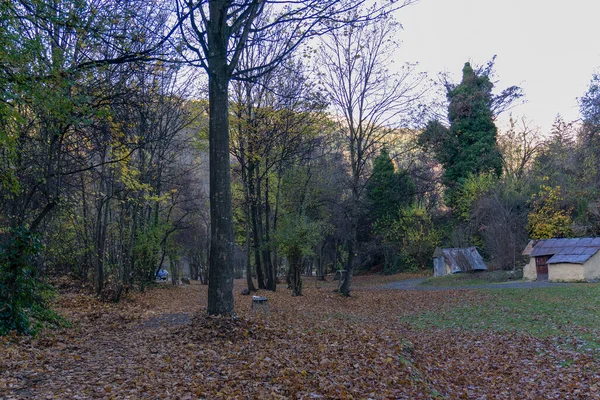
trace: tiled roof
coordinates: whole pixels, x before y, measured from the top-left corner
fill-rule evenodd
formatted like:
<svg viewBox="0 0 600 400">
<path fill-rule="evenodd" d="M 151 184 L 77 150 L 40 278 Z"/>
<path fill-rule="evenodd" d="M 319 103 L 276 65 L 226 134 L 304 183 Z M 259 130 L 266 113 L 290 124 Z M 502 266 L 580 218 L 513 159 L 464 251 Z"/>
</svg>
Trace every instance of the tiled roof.
<svg viewBox="0 0 600 400">
<path fill-rule="evenodd" d="M 590 258 L 600 250 L 600 238 L 575 238 L 571 239 L 554 239 L 540 240 L 534 243 L 530 253 L 531 257 L 548 256 L 553 256 L 548 260 L 548 264 L 565 263 L 583 264 Z"/>
</svg>

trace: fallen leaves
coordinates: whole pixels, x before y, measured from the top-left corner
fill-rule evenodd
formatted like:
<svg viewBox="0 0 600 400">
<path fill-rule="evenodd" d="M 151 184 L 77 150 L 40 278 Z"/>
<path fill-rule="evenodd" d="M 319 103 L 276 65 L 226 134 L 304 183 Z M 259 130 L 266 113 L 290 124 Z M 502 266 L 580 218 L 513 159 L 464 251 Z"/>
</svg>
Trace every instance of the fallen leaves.
<svg viewBox="0 0 600 400">
<path fill-rule="evenodd" d="M 237 319 L 205 316 L 206 287 L 201 286 L 163 287 L 133 296 L 120 304 L 104 304 L 81 294 L 63 295 L 58 308 L 73 322 L 73 327 L 38 338 L 7 337 L 0 340 L 0 398 L 113 398 L 117 399 L 160 398 L 306 398 L 310 399 L 417 398 L 599 398 L 598 361 L 592 352 L 578 352 L 560 344 L 561 339 L 538 339 L 532 336 L 515 333 L 465 331 L 459 328 L 424 331 L 413 328 L 403 317 L 428 311 L 481 303 L 489 294 L 472 291 L 400 291 L 357 289 L 349 299 L 332 292 L 335 283 L 308 283 L 303 297 L 291 297 L 283 287 L 276 293 L 260 292 L 269 298 L 269 312 L 254 312 L 248 297 L 236 296 Z"/>
</svg>

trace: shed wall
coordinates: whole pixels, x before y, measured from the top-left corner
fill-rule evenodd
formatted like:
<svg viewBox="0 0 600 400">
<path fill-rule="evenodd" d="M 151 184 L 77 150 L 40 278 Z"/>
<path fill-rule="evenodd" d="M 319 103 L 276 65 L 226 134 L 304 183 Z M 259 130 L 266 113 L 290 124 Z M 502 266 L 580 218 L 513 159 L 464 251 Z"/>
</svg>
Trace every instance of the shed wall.
<svg viewBox="0 0 600 400">
<path fill-rule="evenodd" d="M 600 252 L 595 253 L 584 265 L 584 277 L 586 281 L 595 281 L 600 279 Z"/>
<path fill-rule="evenodd" d="M 559 263 L 557 264 L 548 264 L 548 281 L 560 282 L 579 281 L 585 281 L 584 272 L 584 266 L 580 264 Z"/>
<path fill-rule="evenodd" d="M 523 278 L 526 280 L 531 280 L 533 281 L 537 279 L 537 274 L 535 257 L 530 257 L 530 259 L 529 263 L 524 266 L 523 271 Z"/>
<path fill-rule="evenodd" d="M 447 274 L 445 261 L 443 256 L 441 257 L 437 257 L 433 259 L 434 267 L 434 276 L 437 277 L 443 276 Z"/>
</svg>

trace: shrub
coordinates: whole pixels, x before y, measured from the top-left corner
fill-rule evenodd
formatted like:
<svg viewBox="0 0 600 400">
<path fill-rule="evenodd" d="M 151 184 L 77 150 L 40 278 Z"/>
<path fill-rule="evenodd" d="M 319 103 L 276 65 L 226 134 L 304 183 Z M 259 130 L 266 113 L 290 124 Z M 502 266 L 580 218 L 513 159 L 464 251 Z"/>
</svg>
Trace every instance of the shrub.
<svg viewBox="0 0 600 400">
<path fill-rule="evenodd" d="M 381 220 L 376 223 L 375 229 L 383 239 L 384 245 L 388 247 L 386 257 L 384 269 L 384 273 L 407 272 L 413 272 L 431 267 L 431 258 L 435 248 L 440 242 L 441 237 L 440 233 L 434 226 L 430 216 L 422 205 L 416 204 L 402 209 L 400 217 L 393 219 Z"/>
<path fill-rule="evenodd" d="M 50 287 L 37 279 L 36 270 L 33 265 L 34 258 L 38 255 L 42 248 L 39 238 L 23 227 L 9 230 L 0 252 L 0 336 L 15 330 L 18 334 L 35 335 L 41 326 L 47 323 L 57 325 L 62 322 L 61 318 L 49 308 L 49 303 L 54 294 Z"/>
</svg>

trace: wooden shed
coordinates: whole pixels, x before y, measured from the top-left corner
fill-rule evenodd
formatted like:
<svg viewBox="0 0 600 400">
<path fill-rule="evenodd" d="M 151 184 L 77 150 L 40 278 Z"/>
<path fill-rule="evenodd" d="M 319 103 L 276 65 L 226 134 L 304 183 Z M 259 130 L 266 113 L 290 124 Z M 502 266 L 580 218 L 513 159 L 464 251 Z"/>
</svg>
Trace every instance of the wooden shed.
<svg viewBox="0 0 600 400">
<path fill-rule="evenodd" d="M 465 272 L 480 271 L 485 271 L 487 268 L 481 256 L 475 247 L 463 248 L 450 248 L 442 249 L 438 247 L 435 249 L 433 257 L 434 263 L 434 276 L 438 277 L 450 274 Z"/>
<path fill-rule="evenodd" d="M 600 238 L 562 238 L 560 239 L 531 240 L 522 254 L 530 256 L 530 261 L 524 268 L 523 275 L 526 280 L 545 280 L 557 282 L 587 282 L 600 280 Z"/>
</svg>

